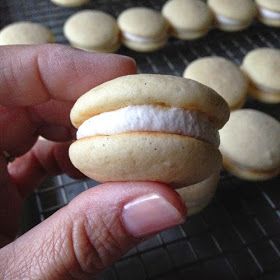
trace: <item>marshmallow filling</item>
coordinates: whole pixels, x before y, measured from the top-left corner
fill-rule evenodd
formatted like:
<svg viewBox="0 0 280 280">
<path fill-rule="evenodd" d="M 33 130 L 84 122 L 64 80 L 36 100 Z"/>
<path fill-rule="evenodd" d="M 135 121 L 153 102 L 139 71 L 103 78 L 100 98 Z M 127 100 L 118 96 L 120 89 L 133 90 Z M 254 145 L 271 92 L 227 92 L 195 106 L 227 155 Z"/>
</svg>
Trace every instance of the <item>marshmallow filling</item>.
<svg viewBox="0 0 280 280">
<path fill-rule="evenodd" d="M 197 138 L 197 139 L 219 146 L 219 135 L 218 131 L 208 119 L 206 116 L 201 113 L 194 111 L 190 111 L 179 108 L 166 108 L 158 106 L 146 105 L 136 105 L 122 108 L 114 111 L 106 112 L 100 114 L 92 117 L 84 122 L 79 128 L 77 132 L 77 139 L 94 136 L 103 135 L 110 135 L 133 132 L 158 132 L 162 133 L 175 134 Z"/>
<path fill-rule="evenodd" d="M 266 94 L 280 94 L 280 89 L 275 89 L 265 86 L 259 84 L 254 82 L 250 82 L 249 86 L 254 90 L 260 91 L 261 93 Z"/>
<path fill-rule="evenodd" d="M 165 34 L 157 38 L 144 37 L 142 36 L 137 35 L 127 32 L 123 32 L 122 34 L 124 39 L 128 41 L 129 41 L 142 44 L 157 43 L 165 42 L 167 39 L 167 34 Z"/>
<path fill-rule="evenodd" d="M 259 13 L 262 18 L 264 18 L 272 20 L 280 20 L 280 12 L 274 11 L 261 7 L 259 9 Z"/>
<path fill-rule="evenodd" d="M 251 175 L 252 176 L 256 175 L 257 176 L 267 176 L 278 175 L 280 171 L 280 169 L 279 167 L 268 169 L 258 169 L 246 166 L 236 162 L 237 161 L 232 160 L 223 153 L 223 163 L 225 167 L 232 172 L 237 174 L 241 174 L 249 176 Z"/>
<path fill-rule="evenodd" d="M 243 24 L 239 21 L 235 19 L 229 18 L 221 15 L 217 15 L 216 17 L 219 23 L 225 25 L 235 26 L 239 26 Z"/>
</svg>

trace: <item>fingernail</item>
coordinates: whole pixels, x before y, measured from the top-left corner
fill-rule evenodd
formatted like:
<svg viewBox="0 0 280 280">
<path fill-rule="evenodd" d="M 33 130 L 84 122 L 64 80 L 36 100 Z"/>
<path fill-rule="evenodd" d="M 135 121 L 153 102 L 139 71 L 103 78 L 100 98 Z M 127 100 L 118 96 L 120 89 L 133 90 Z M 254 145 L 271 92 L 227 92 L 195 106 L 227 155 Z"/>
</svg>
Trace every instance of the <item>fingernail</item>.
<svg viewBox="0 0 280 280">
<path fill-rule="evenodd" d="M 122 216 L 124 225 L 126 229 L 132 236 L 137 237 L 142 237 L 159 232 L 166 229 L 184 222 L 184 218 L 180 212 L 169 202 L 164 198 L 157 194 L 151 194 L 139 198 L 130 202 L 124 206 Z"/>
</svg>

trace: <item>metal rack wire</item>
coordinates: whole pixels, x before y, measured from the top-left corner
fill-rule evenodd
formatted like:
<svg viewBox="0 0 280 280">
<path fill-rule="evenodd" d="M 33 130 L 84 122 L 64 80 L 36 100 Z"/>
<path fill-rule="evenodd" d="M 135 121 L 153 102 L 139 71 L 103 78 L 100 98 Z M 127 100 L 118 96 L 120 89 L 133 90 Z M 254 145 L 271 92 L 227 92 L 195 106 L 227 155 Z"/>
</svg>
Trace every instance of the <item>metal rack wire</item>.
<svg viewBox="0 0 280 280">
<path fill-rule="evenodd" d="M 133 249 L 118 262 L 101 275 L 99 279 L 167 279 L 280 279 L 280 178 L 264 182 L 253 183 L 243 181 L 223 172 L 217 193 L 212 203 L 201 213 L 189 219 L 184 225 L 170 229 L 145 242 Z M 239 63 L 247 52 L 258 47 L 280 47 L 280 30 L 270 28 L 256 23 L 247 30 L 236 33 L 226 33 L 215 30 L 211 31 L 206 37 L 196 41 L 186 42 L 171 39 L 169 43 L 163 50 L 149 54 L 141 54 L 122 48 L 119 52 L 134 57 L 138 64 L 139 72 L 181 75 L 187 65 L 195 59 L 202 56 L 215 55 L 223 56 Z M 43 23 L 51 28 L 56 35 L 57 43 L 67 43 L 62 33 L 62 26 L 67 17 L 79 9 L 66 9 L 55 6 L 47 0 L 10 0 L 0 2 L 0 28 L 13 21 L 24 20 L 30 20 Z M 63 206 L 80 193 L 97 184 L 92 180 L 78 181 L 74 180 L 64 175 L 55 178 L 51 178 L 39 189 L 33 195 L 31 200 L 34 206 L 33 217 L 36 222 L 42 221 Z M 148 6 L 159 10 L 165 1 L 94 0 L 85 8 L 94 8 L 108 12 L 116 16 L 126 8 L 134 6 Z M 280 113 L 279 106 L 262 104 L 248 99 L 246 106 L 264 111 L 280 120 Z"/>
</svg>

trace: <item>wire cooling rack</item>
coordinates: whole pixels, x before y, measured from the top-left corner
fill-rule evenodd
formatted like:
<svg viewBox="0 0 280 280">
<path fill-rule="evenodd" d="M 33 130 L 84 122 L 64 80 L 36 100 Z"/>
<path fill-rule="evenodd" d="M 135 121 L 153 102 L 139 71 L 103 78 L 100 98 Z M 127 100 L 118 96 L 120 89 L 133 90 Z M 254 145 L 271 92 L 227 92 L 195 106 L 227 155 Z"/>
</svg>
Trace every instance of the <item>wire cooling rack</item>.
<svg viewBox="0 0 280 280">
<path fill-rule="evenodd" d="M 223 172 L 216 196 L 211 204 L 201 213 L 191 218 L 183 225 L 163 232 L 133 249 L 119 261 L 101 275 L 100 279 L 120 280 L 129 279 L 139 280 L 148 279 L 186 279 L 190 280 L 197 279 L 201 280 L 206 279 L 280 279 L 280 178 L 264 182 L 255 183 L 243 181 Z M 217 55 L 228 58 L 239 64 L 246 53 L 254 48 L 267 46 L 280 48 L 280 29 L 274 29 L 255 23 L 247 31 L 234 33 L 225 33 L 213 29 L 206 37 L 196 41 L 185 42 L 172 39 L 164 49 L 151 54 L 140 54 L 123 48 L 118 52 L 134 57 L 138 64 L 139 72 L 181 75 L 187 65 L 195 59 L 202 56 Z M 0 5 L 0 28 L 11 22 L 22 20 L 30 20 L 42 23 L 50 27 L 55 34 L 58 43 L 67 43 L 62 32 L 63 23 L 72 14 L 82 8 L 68 9 L 55 6 L 47 0 L 1 0 Z M 28 209 L 29 217 L 32 225 L 44 220 L 80 193 L 97 184 L 92 180 L 78 181 L 74 180 L 64 175 L 54 178 L 50 178 L 41 188 L 37 190 L 29 200 Z M 99 9 L 110 13 L 116 16 L 124 9 L 134 6 L 147 6 L 160 10 L 165 1 L 99 0 L 95 0 L 85 7 Z M 278 105 L 267 105 L 248 99 L 246 107 L 255 108 L 266 112 L 280 120 L 280 109 Z"/>
</svg>

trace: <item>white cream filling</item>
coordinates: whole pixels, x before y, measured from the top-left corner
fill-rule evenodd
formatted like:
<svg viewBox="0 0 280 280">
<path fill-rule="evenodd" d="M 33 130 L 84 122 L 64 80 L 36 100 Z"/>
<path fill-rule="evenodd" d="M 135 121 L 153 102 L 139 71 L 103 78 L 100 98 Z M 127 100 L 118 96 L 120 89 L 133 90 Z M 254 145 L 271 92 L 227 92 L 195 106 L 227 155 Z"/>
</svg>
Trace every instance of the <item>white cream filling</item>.
<svg viewBox="0 0 280 280">
<path fill-rule="evenodd" d="M 257 89 L 257 90 L 262 92 L 264 94 L 280 94 L 280 89 L 274 89 L 267 86 L 262 85 L 255 82 L 251 82 L 251 87 Z"/>
<path fill-rule="evenodd" d="M 159 38 L 153 38 L 145 37 L 137 35 L 127 32 L 123 32 L 122 34 L 125 39 L 129 41 L 131 41 L 137 43 L 156 43 L 165 41 L 168 35 L 162 36 Z"/>
<path fill-rule="evenodd" d="M 275 20 L 280 20 L 280 12 L 274 11 L 261 7 L 260 6 L 259 11 L 260 15 L 264 18 Z"/>
<path fill-rule="evenodd" d="M 219 145 L 219 135 L 217 130 L 205 116 L 200 113 L 193 111 L 189 111 L 178 108 L 163 108 L 158 106 L 144 105 L 137 105 L 135 106 L 129 106 L 114 111 L 106 112 L 100 114 L 92 117 L 84 122 L 79 128 L 77 132 L 77 139 L 99 135 L 111 135 L 129 132 L 156 132 L 177 134 L 196 138 L 213 144 L 217 146 Z"/>
<path fill-rule="evenodd" d="M 221 23 L 227 25 L 237 26 L 238 24 L 238 27 L 241 23 L 241 22 L 235 19 L 229 18 L 221 15 L 217 15 L 216 17 L 220 24 Z"/>
</svg>

